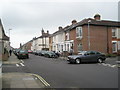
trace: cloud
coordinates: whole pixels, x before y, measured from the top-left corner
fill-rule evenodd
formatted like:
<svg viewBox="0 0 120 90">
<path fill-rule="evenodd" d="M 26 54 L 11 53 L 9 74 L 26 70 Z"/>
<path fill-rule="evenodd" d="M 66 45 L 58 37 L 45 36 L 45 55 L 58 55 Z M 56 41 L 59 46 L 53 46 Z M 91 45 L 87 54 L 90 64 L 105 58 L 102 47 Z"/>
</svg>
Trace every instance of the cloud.
<svg viewBox="0 0 120 90">
<path fill-rule="evenodd" d="M 13 0 L 11 1 L 13 2 L 5 3 L 4 1 L 4 4 L 0 5 L 0 7 L 2 7 L 2 13 L 0 12 L 4 26 L 4 27 L 6 31 L 10 28 L 14 29 L 13 30 L 12 37 L 13 38 L 11 42 L 14 43 L 13 46 L 19 45 L 19 43 L 23 41 L 24 42 L 28 41 L 33 38 L 32 37 L 36 36 L 40 36 L 41 30 L 43 27 L 46 31 L 50 29 L 50 33 L 52 33 L 56 31 L 59 26 L 61 26 L 66 27 L 64 26 L 70 25 L 72 20 L 75 19 L 78 21 L 83 20 L 81 19 L 92 17 L 93 19 L 93 15 L 97 13 L 101 14 L 103 20 L 104 19 L 113 20 L 117 20 L 118 15 L 117 11 L 118 7 L 116 2 L 98 2 L 100 3 L 94 2 L 71 2 L 65 2 L 61 1 L 61 3 L 57 2 L 41 2 L 37 0 L 33 1 L 34 0 L 29 0 L 32 2 L 28 2 L 28 0 L 23 1 L 17 0 L 19 1 Z M 16 38 L 18 39 L 13 39 Z M 44 0 L 46 1 L 48 0 Z M 20 38 L 21 37 L 23 38 Z"/>
</svg>

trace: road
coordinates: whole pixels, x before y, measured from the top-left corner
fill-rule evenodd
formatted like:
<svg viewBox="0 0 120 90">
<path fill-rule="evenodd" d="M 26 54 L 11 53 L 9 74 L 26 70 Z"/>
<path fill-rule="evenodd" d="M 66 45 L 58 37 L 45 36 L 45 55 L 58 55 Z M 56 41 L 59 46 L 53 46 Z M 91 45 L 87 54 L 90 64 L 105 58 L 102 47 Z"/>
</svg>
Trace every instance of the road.
<svg viewBox="0 0 120 90">
<path fill-rule="evenodd" d="M 24 72 L 37 74 L 44 78 L 51 86 L 51 87 L 56 88 L 118 88 L 118 68 L 114 65 L 109 64 L 108 60 L 107 63 L 100 64 L 96 63 L 92 63 L 74 64 L 70 64 L 65 60 L 59 59 L 47 58 L 40 56 L 33 55 L 31 54 L 29 59 L 24 59 L 23 61 L 24 63 L 16 65 L 7 65 L 3 67 L 3 72 Z"/>
</svg>

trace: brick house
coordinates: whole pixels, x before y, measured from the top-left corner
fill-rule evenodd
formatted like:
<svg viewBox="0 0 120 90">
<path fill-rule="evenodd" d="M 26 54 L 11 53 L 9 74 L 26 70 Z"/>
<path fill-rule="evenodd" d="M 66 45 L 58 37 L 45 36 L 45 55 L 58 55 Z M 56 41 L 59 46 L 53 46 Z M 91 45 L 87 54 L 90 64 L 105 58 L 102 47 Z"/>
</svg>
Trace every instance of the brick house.
<svg viewBox="0 0 120 90">
<path fill-rule="evenodd" d="M 23 45 L 22 46 L 21 48 L 24 50 L 31 50 L 33 40 L 31 40 L 29 41 Z"/>
<path fill-rule="evenodd" d="M 73 41 L 73 44 L 72 44 L 74 52 L 76 55 L 79 51 L 84 50 L 94 50 L 99 51 L 105 53 L 120 53 L 120 22 L 104 20 L 101 20 L 99 13 L 98 15 L 97 13 L 94 17 L 94 19 L 90 18 L 86 19 L 81 20 L 83 21 L 78 22 L 74 20 L 72 21 L 72 25 L 69 26 L 65 31 L 65 32 L 69 32 L 69 40 L 66 41 Z"/>
</svg>

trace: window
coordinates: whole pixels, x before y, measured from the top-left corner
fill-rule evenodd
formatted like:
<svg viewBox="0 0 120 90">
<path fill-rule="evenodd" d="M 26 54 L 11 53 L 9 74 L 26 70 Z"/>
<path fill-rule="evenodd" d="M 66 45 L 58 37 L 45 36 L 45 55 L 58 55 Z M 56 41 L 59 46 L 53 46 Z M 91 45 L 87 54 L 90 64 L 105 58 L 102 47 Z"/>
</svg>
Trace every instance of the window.
<svg viewBox="0 0 120 90">
<path fill-rule="evenodd" d="M 117 52 L 117 41 L 113 41 L 112 44 L 112 50 L 113 52 Z"/>
<path fill-rule="evenodd" d="M 66 35 L 66 40 L 69 40 L 69 32 L 67 32 Z"/>
<path fill-rule="evenodd" d="M 61 45 L 61 51 L 63 51 L 63 45 Z"/>
<path fill-rule="evenodd" d="M 95 53 L 96 52 L 92 51 L 91 50 L 90 55 L 95 55 Z"/>
<path fill-rule="evenodd" d="M 116 37 L 116 32 L 117 30 L 116 29 L 112 29 L 112 37 Z"/>
<path fill-rule="evenodd" d="M 82 51 L 82 44 L 78 44 L 78 51 Z"/>
<path fill-rule="evenodd" d="M 66 50 L 66 43 L 65 45 L 65 52 Z"/>
<path fill-rule="evenodd" d="M 82 38 L 82 27 L 77 27 L 76 30 L 76 38 Z"/>
<path fill-rule="evenodd" d="M 96 52 L 96 54 L 100 54 L 100 52 Z"/>
<path fill-rule="evenodd" d="M 69 51 L 69 44 L 67 44 L 67 51 Z"/>
</svg>

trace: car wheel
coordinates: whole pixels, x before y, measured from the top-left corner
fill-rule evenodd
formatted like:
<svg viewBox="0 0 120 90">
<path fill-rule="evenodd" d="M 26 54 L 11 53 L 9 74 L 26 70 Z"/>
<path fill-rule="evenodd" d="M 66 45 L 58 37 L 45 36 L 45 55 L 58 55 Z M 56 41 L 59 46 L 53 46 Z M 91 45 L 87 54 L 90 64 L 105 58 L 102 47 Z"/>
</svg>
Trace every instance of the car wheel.
<svg viewBox="0 0 120 90">
<path fill-rule="evenodd" d="M 47 57 L 50 58 L 49 54 Z"/>
<path fill-rule="evenodd" d="M 76 59 L 75 63 L 76 61 L 76 64 L 80 64 L 81 62 L 81 60 L 80 59 Z"/>
<path fill-rule="evenodd" d="M 98 60 L 99 63 L 102 63 L 103 61 L 100 57 Z"/>
</svg>

